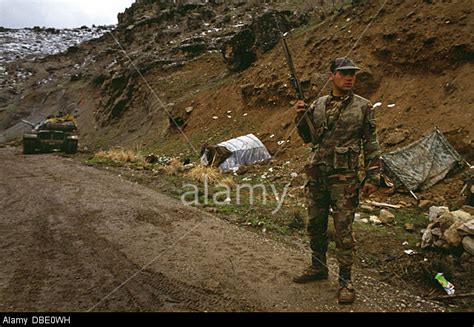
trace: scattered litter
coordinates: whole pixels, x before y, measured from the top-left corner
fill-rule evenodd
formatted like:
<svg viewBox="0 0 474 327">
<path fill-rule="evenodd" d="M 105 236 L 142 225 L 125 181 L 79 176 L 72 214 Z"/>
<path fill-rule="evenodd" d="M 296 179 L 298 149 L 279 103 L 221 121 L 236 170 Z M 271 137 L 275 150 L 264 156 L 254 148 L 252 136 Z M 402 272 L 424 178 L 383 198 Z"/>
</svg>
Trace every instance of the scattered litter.
<svg viewBox="0 0 474 327">
<path fill-rule="evenodd" d="M 232 117 L 233 116 L 227 115 L 227 118 L 231 119 Z"/>
<path fill-rule="evenodd" d="M 412 255 L 417 253 L 413 250 L 409 249 L 410 250 L 404 250 L 404 253 L 408 255 Z"/>
<path fill-rule="evenodd" d="M 228 113 L 229 114 L 233 111 L 230 110 L 226 112 Z"/>
<path fill-rule="evenodd" d="M 401 244 L 405 246 L 409 244 L 407 241 L 405 241 Z"/>
<path fill-rule="evenodd" d="M 214 119 L 218 119 L 220 117 L 216 116 L 211 117 Z"/>
<path fill-rule="evenodd" d="M 381 207 L 386 207 L 395 209 L 399 209 L 403 206 L 399 205 L 395 205 L 381 202 L 371 201 L 365 201 L 365 203 L 376 206 Z"/>
<path fill-rule="evenodd" d="M 271 137 L 269 138 L 272 138 L 276 135 L 273 134 L 269 136 Z"/>
<path fill-rule="evenodd" d="M 225 204 L 230 204 L 231 202 L 231 200 L 228 196 L 224 201 Z"/>
<path fill-rule="evenodd" d="M 446 280 L 442 273 L 438 273 L 435 277 L 435 278 L 441 285 L 445 290 L 449 296 L 450 296 L 454 295 L 455 291 L 455 288 L 453 284 Z"/>
<path fill-rule="evenodd" d="M 395 104 L 388 104 L 387 107 L 391 108 L 395 107 Z"/>
<path fill-rule="evenodd" d="M 278 141 L 277 144 L 280 145 L 284 144 L 286 142 L 284 141 Z"/>
<path fill-rule="evenodd" d="M 294 172 L 293 172 L 290 174 L 291 178 L 295 178 L 298 177 L 298 174 Z"/>
<path fill-rule="evenodd" d="M 274 170 L 271 166 L 268 170 L 269 172 L 273 172 Z"/>
<path fill-rule="evenodd" d="M 376 102 L 373 106 L 373 108 L 376 108 L 382 105 L 382 102 Z"/>
<path fill-rule="evenodd" d="M 248 115 L 248 113 L 244 113 L 243 115 L 244 117 Z"/>
</svg>

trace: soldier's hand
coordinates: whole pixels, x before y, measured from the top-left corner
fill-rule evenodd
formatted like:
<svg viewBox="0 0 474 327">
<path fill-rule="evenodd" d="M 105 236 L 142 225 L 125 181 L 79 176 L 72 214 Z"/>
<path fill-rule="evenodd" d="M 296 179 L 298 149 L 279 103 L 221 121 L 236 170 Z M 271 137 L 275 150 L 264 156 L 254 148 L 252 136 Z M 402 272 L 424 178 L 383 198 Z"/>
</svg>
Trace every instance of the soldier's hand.
<svg viewBox="0 0 474 327">
<path fill-rule="evenodd" d="M 370 183 L 366 182 L 363 186 L 361 190 L 363 194 L 367 195 L 368 196 L 372 194 L 377 191 L 377 186 L 374 185 Z"/>
<path fill-rule="evenodd" d="M 298 100 L 295 105 L 296 110 L 299 111 L 303 109 L 306 109 L 306 102 L 305 104 L 304 100 Z"/>
</svg>

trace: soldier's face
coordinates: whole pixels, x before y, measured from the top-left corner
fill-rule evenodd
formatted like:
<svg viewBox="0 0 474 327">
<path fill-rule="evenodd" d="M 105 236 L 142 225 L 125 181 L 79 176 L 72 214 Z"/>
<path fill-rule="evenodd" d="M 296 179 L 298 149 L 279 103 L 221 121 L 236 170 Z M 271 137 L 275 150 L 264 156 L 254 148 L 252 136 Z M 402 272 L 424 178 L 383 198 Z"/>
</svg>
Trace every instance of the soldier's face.
<svg viewBox="0 0 474 327">
<path fill-rule="evenodd" d="M 334 88 L 334 90 L 338 93 L 346 93 L 352 90 L 354 86 L 356 79 L 356 70 L 339 70 L 334 73 L 330 73 L 330 77 L 328 78 L 332 81 Z"/>
</svg>

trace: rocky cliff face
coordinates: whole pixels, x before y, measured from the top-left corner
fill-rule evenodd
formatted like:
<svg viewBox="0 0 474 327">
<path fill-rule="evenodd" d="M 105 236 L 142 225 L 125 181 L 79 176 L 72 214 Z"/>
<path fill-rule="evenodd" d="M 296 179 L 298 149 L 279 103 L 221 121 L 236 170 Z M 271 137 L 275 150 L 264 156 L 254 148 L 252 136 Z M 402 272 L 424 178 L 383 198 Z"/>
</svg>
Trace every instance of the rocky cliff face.
<svg viewBox="0 0 474 327">
<path fill-rule="evenodd" d="M 136 3 L 124 13 L 119 16 L 119 24 L 116 30 L 116 44 L 129 49 L 143 49 L 129 53 L 137 68 L 142 74 L 158 69 L 173 69 L 182 67 L 191 60 L 207 53 L 220 52 L 230 71 L 240 71 L 246 69 L 256 61 L 258 54 L 269 51 L 278 43 L 280 36 L 280 29 L 285 32 L 307 23 L 306 15 L 289 11 L 277 11 L 261 7 L 242 4 L 241 8 L 226 5 L 191 3 L 173 6 L 144 1 Z M 105 76 L 101 85 L 102 97 L 98 104 L 99 109 L 96 113 L 96 120 L 103 126 L 120 116 L 128 108 L 134 93 L 133 73 L 125 62 L 125 66 L 114 66 L 113 75 Z"/>
</svg>

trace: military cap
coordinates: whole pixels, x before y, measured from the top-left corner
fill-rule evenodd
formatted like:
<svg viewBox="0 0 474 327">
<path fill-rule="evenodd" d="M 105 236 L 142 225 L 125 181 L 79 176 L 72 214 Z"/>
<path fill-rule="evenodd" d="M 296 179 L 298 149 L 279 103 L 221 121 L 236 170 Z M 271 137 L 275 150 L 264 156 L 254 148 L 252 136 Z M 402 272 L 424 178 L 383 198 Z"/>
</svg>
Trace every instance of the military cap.
<svg viewBox="0 0 474 327">
<path fill-rule="evenodd" d="M 346 57 L 340 57 L 342 58 L 338 58 L 334 59 L 331 63 L 330 70 L 333 74 L 334 73 L 338 70 L 359 70 L 362 68 L 357 67 L 352 60 Z"/>
</svg>

